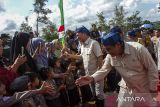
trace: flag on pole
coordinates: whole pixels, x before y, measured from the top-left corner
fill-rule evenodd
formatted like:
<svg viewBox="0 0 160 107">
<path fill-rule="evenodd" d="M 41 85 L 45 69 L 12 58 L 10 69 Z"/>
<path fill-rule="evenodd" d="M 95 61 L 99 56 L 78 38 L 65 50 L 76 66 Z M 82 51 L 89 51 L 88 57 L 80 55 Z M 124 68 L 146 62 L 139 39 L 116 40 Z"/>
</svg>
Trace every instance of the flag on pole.
<svg viewBox="0 0 160 107">
<path fill-rule="evenodd" d="M 64 21 L 64 17 L 63 6 L 63 0 L 60 0 L 59 2 L 59 6 L 61 18 L 61 24 L 58 30 L 59 36 L 59 38 L 61 42 L 63 47 L 64 47 L 65 41 L 64 34 L 65 36 L 64 32 L 65 33 Z"/>
</svg>

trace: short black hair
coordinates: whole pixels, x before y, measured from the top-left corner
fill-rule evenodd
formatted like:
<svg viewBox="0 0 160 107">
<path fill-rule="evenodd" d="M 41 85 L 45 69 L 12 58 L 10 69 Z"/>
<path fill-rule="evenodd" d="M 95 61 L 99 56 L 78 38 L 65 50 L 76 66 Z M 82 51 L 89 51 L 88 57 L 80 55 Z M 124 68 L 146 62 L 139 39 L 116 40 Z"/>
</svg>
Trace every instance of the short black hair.
<svg viewBox="0 0 160 107">
<path fill-rule="evenodd" d="M 83 33 L 88 35 L 89 36 L 90 36 L 90 32 L 85 26 L 81 26 L 83 27 L 80 27 L 76 29 L 76 33 Z"/>
<path fill-rule="evenodd" d="M 36 78 L 39 78 L 37 74 L 33 72 L 26 72 L 24 75 L 28 76 L 30 80 L 30 82 L 34 82 Z"/>
<path fill-rule="evenodd" d="M 156 29 L 155 30 L 159 32 L 160 30 L 160 28 Z"/>
<path fill-rule="evenodd" d="M 53 56 L 48 59 L 48 63 L 49 67 L 53 67 L 56 63 L 57 60 L 58 62 L 58 58 L 54 56 Z"/>
<path fill-rule="evenodd" d="M 123 32 L 120 26 L 115 26 L 111 28 L 110 31 L 111 32 L 117 33 L 115 32 L 119 33 L 123 33 Z"/>
<path fill-rule="evenodd" d="M 43 81 L 44 79 L 44 81 L 48 79 L 48 73 L 52 71 L 48 68 L 44 67 L 40 69 L 40 74 Z"/>
</svg>

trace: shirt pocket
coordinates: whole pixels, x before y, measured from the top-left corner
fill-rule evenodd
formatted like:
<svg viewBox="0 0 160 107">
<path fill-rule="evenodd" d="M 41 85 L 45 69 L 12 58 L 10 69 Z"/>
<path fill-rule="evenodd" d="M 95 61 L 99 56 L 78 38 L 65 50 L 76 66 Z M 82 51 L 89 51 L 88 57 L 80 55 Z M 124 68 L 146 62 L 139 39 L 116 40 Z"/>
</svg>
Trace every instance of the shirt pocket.
<svg viewBox="0 0 160 107">
<path fill-rule="evenodd" d="M 112 61 L 111 59 L 111 65 L 114 67 L 120 67 L 121 65 L 121 63 L 117 60 L 113 59 Z"/>
<path fill-rule="evenodd" d="M 140 70 L 142 69 L 142 66 L 139 60 L 135 58 L 129 58 L 131 59 L 126 61 L 127 63 L 126 62 L 127 66 L 128 67 L 132 70 L 137 71 L 137 69 Z"/>
<path fill-rule="evenodd" d="M 92 51 L 91 49 L 86 49 L 86 55 L 91 55 Z"/>
</svg>

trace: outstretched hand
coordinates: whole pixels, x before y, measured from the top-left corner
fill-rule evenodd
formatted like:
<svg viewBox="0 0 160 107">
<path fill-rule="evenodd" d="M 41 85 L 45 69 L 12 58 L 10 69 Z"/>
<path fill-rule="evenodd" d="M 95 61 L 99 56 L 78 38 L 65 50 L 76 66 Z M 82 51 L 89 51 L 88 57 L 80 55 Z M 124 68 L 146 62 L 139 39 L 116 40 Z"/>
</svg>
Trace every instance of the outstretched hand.
<svg viewBox="0 0 160 107">
<path fill-rule="evenodd" d="M 75 84 L 78 86 L 81 86 L 86 85 L 92 82 L 93 80 L 94 82 L 94 78 L 90 76 L 84 76 L 80 77 L 80 78 L 76 80 Z"/>
<path fill-rule="evenodd" d="M 24 55 L 21 56 L 20 54 L 16 59 L 14 63 L 15 64 L 20 65 L 26 62 L 27 61 L 27 57 Z"/>
<path fill-rule="evenodd" d="M 39 90 L 43 93 L 50 93 L 48 94 L 52 93 L 56 93 L 54 87 L 50 86 L 47 82 L 43 82 Z"/>
</svg>

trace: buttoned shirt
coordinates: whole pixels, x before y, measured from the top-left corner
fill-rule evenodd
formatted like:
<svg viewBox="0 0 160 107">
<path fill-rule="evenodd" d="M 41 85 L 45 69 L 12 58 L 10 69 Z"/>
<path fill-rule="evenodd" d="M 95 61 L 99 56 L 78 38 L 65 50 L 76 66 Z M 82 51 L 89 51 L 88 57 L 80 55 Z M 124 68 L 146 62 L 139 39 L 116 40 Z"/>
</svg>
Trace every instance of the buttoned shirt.
<svg viewBox="0 0 160 107">
<path fill-rule="evenodd" d="M 157 47 L 156 46 L 157 52 L 157 60 L 158 70 L 160 70 L 160 38 L 158 38 Z"/>
<path fill-rule="evenodd" d="M 87 75 L 91 75 L 97 71 L 98 65 L 97 67 L 98 63 L 97 65 L 98 61 L 98 57 L 102 55 L 102 51 L 98 42 L 90 38 L 89 38 L 83 43 L 81 43 L 81 57 L 82 55 L 84 65 L 85 71 Z"/>
<path fill-rule="evenodd" d="M 136 42 L 125 42 L 124 54 L 122 56 L 118 57 L 113 57 L 109 54 L 106 56 L 104 65 L 103 65 L 101 69 L 92 75 L 92 76 L 96 82 L 102 79 L 108 74 L 111 69 L 112 65 L 118 71 L 126 83 L 126 87 L 129 89 L 136 91 L 134 92 L 142 93 L 149 92 L 149 90 L 156 90 L 159 78 L 158 80 L 158 72 L 157 67 L 150 54 L 146 48 L 140 44 Z"/>
</svg>

